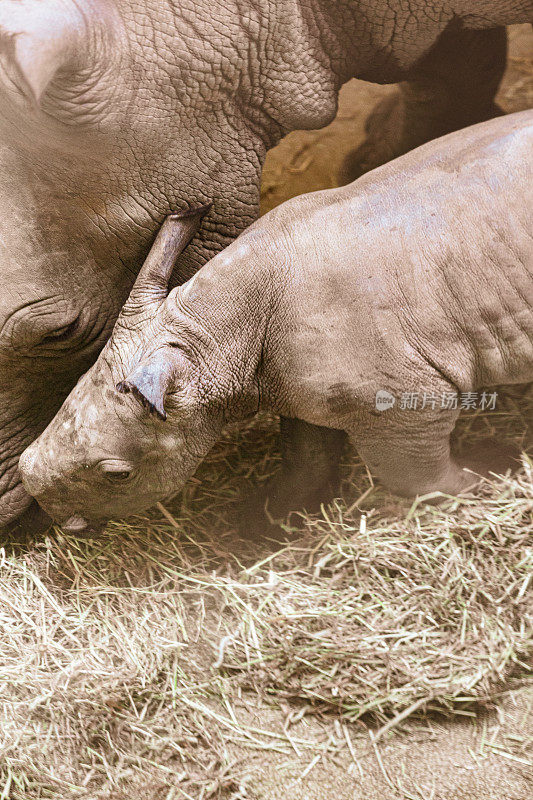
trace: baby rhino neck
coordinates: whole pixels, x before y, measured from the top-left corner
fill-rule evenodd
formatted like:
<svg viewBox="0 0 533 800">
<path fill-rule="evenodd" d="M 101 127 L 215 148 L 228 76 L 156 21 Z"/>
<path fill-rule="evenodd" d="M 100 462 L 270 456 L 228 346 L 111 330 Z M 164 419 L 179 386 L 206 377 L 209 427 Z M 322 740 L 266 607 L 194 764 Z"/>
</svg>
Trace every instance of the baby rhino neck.
<svg viewBox="0 0 533 800">
<path fill-rule="evenodd" d="M 228 410 L 228 421 L 241 418 L 257 411 L 260 403 L 259 372 L 268 323 L 271 293 L 269 273 L 260 258 L 254 258 L 249 246 L 239 240 L 207 264 L 190 280 L 176 291 L 176 300 L 179 312 L 177 320 L 179 335 L 197 356 L 205 369 L 200 373 L 212 382 L 208 392 L 224 397 Z"/>
</svg>

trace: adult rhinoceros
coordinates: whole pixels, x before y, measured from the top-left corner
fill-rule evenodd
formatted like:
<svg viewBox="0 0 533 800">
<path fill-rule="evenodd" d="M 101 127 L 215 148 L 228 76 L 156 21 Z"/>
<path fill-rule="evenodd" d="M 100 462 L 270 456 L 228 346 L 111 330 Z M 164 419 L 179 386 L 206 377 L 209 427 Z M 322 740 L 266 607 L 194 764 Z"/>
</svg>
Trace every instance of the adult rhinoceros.
<svg viewBox="0 0 533 800">
<path fill-rule="evenodd" d="M 2 414 L 0 448 L 0 527 L 33 516 L 32 501 L 20 484 L 17 468 L 19 454 L 44 428 L 78 377 L 94 361 L 107 336 L 160 223 L 169 210 L 215 201 L 201 233 L 179 263 L 180 278 L 186 277 L 251 222 L 258 213 L 259 181 L 264 154 L 290 129 L 322 127 L 334 118 L 340 85 L 353 76 L 381 83 L 404 81 L 403 100 L 385 137 L 365 152 L 368 167 L 434 136 L 495 114 L 493 98 L 506 61 L 503 25 L 533 20 L 533 0 L 141 0 L 0 0 L 0 153 L 2 174 L 0 228 L 0 408 Z M 293 424 L 293 457 L 310 461 L 309 498 L 327 483 L 327 464 L 312 474 L 313 437 L 329 434 L 337 445 L 337 435 Z M 298 490 L 287 473 L 281 482 L 290 497 Z"/>
</svg>

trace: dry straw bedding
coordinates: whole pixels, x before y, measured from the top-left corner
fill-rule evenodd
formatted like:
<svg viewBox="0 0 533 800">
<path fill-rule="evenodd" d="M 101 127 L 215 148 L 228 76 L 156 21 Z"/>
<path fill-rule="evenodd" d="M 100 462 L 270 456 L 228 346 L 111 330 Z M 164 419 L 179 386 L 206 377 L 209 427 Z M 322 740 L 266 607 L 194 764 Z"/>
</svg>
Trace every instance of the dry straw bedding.
<svg viewBox="0 0 533 800">
<path fill-rule="evenodd" d="M 532 651 L 532 474 L 528 457 L 517 475 L 488 481 L 478 493 L 438 504 L 402 502 L 372 487 L 364 466 L 352 459 L 346 465 L 345 495 L 317 516 L 304 518 L 302 529 L 288 529 L 281 541 L 236 535 L 239 497 L 248 481 L 265 480 L 277 467 L 274 423 L 262 418 L 240 431 L 230 431 L 180 498 L 148 516 L 110 524 L 103 536 L 79 540 L 52 529 L 41 541 L 6 543 L 0 555 L 0 799 L 95 798 L 252 797 L 229 744 L 286 753 L 293 745 L 288 726 L 281 732 L 251 727 L 239 710 L 259 699 L 288 708 L 288 722 L 307 712 L 337 717 L 345 728 L 358 719 L 376 727 L 378 739 L 414 712 L 462 713 L 489 704 L 505 687 L 529 673 Z M 524 444 L 531 400 L 508 395 L 495 414 L 464 417 L 462 437 L 467 445 L 489 434 Z M 522 749 L 517 757 L 529 764 L 532 756 Z"/>
</svg>

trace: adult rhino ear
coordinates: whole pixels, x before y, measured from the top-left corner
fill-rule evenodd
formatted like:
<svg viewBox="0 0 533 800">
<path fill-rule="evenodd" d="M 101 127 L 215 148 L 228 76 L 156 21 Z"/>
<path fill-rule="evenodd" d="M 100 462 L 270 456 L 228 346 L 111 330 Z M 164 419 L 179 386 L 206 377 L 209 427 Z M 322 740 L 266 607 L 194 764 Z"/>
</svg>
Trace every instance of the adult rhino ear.
<svg viewBox="0 0 533 800">
<path fill-rule="evenodd" d="M 147 358 L 142 360 L 124 381 L 117 384 L 116 389 L 122 393 L 132 393 L 149 412 L 163 421 L 167 419 L 165 408 L 165 399 L 175 386 L 177 377 L 181 372 L 180 367 L 183 357 L 178 355 L 172 348 L 166 347 L 158 350 Z"/>
<path fill-rule="evenodd" d="M 94 23 L 101 28 L 109 9 L 108 0 L 89 0 L 82 12 L 80 5 L 73 0 L 0 0 L 0 68 L 8 82 L 30 103 L 38 105 L 50 82 L 59 70 L 86 66 L 84 59 Z"/>
</svg>

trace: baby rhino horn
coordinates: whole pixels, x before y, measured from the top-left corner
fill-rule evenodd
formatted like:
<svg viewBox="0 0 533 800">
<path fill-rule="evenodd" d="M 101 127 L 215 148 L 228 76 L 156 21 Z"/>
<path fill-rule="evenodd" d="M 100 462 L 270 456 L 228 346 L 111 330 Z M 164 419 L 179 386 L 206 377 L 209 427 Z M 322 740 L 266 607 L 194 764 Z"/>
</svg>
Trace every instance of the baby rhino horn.
<svg viewBox="0 0 533 800">
<path fill-rule="evenodd" d="M 165 399 L 171 388 L 173 382 L 174 370 L 171 361 L 162 350 L 151 356 L 149 360 L 142 361 L 125 380 L 117 384 L 116 389 L 121 393 L 132 393 L 150 413 L 155 415 L 162 420 L 167 420 L 164 404 Z"/>
</svg>

